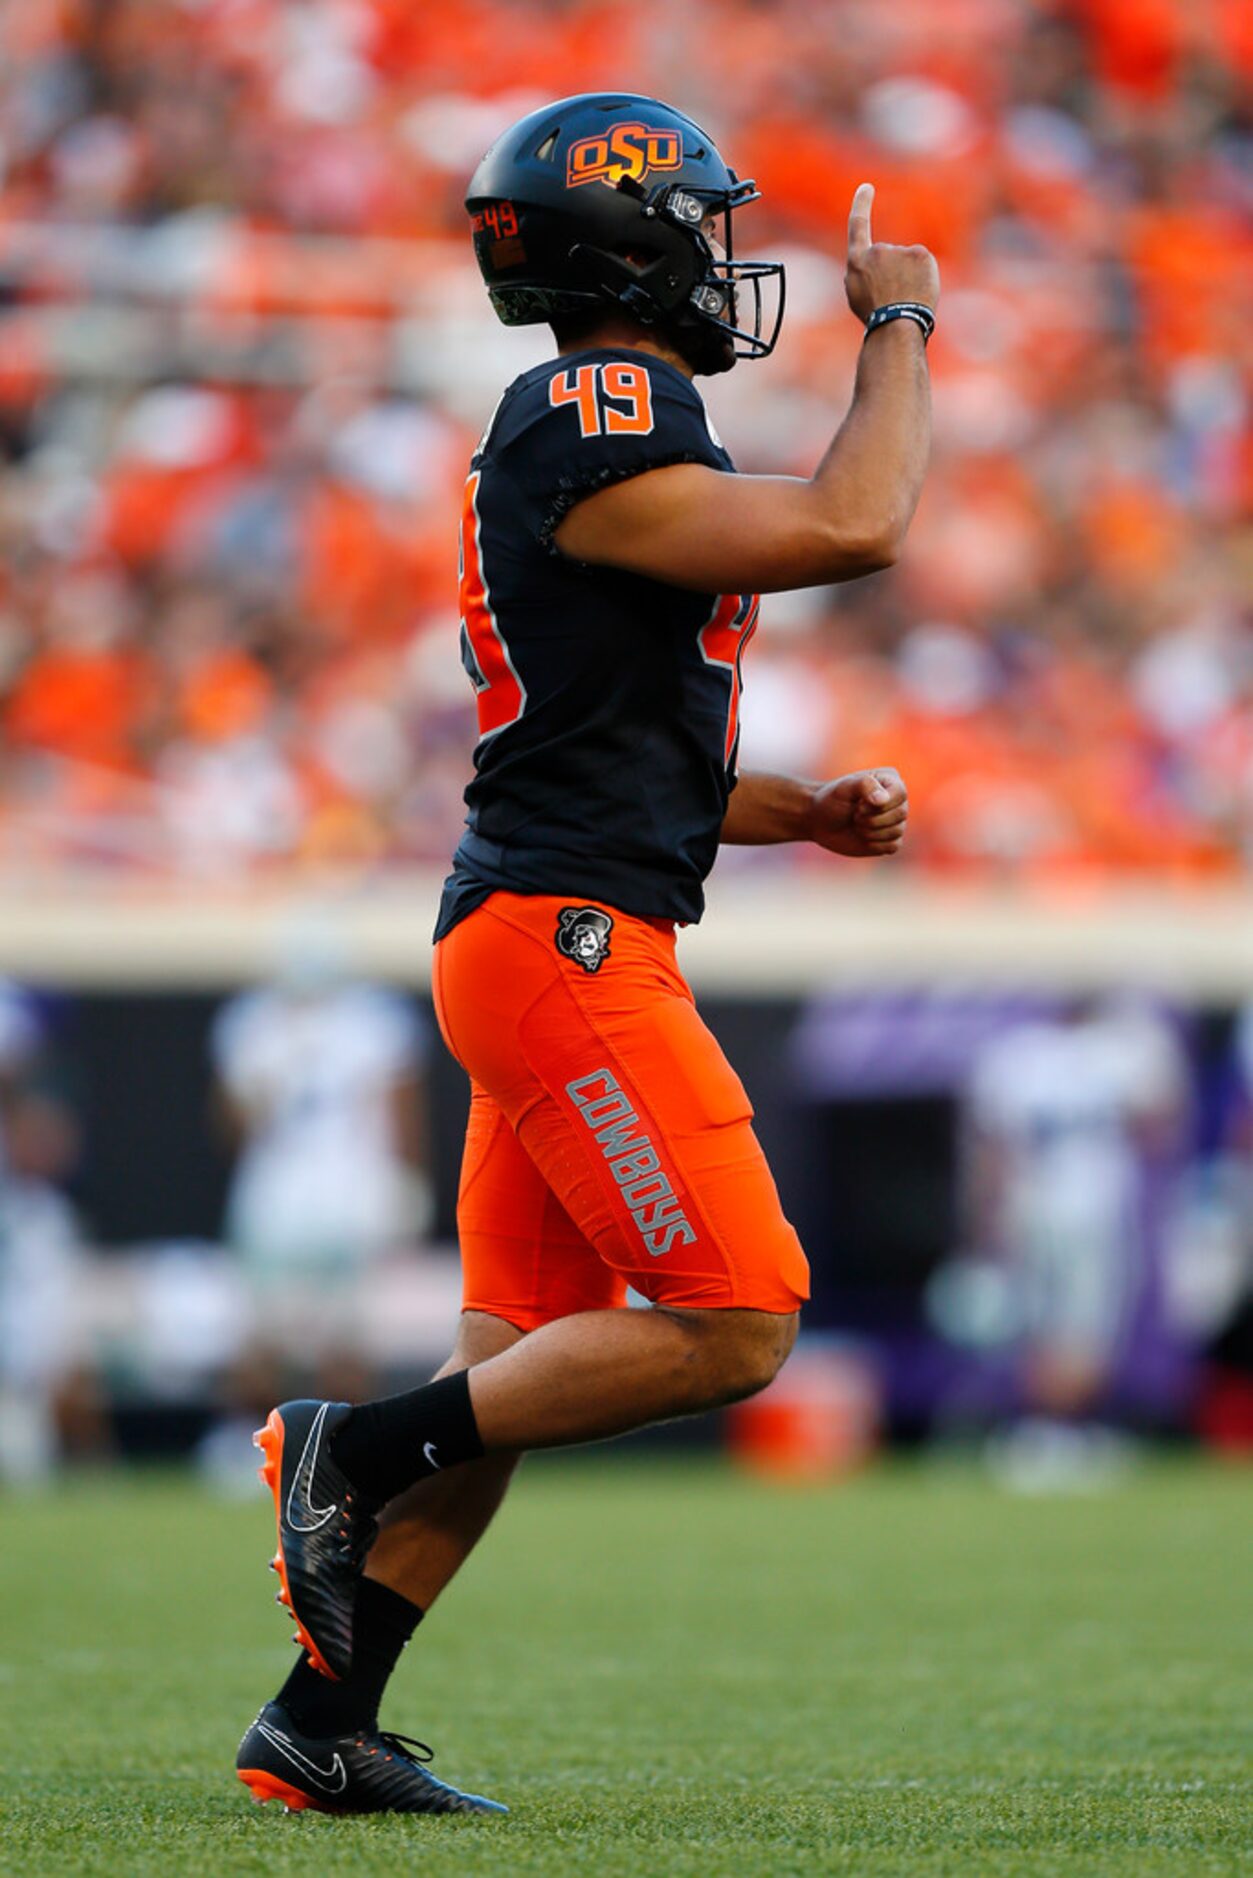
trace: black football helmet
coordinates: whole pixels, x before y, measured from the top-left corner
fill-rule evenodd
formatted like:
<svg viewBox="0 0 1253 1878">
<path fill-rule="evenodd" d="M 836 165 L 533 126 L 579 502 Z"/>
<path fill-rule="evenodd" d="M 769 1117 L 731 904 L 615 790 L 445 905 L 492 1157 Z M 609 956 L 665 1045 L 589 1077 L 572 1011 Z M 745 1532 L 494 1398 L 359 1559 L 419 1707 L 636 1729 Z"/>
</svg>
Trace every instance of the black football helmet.
<svg viewBox="0 0 1253 1878">
<path fill-rule="evenodd" d="M 760 197 L 753 181 L 738 181 L 706 132 L 677 110 L 653 98 L 618 92 L 582 94 L 548 105 L 517 122 L 492 145 L 473 175 L 466 198 L 477 258 L 497 314 L 509 326 L 580 317 L 613 303 L 643 325 L 659 327 L 696 372 L 713 373 L 729 369 L 737 358 L 761 358 L 772 352 L 782 323 L 785 283 L 782 263 L 734 261 L 731 229 L 732 213 Z M 772 328 L 765 336 L 763 282 L 779 281 Z M 751 327 L 738 325 L 740 297 L 750 289 L 754 313 Z M 710 218 L 717 218 L 723 258 L 718 257 L 705 231 Z"/>
</svg>

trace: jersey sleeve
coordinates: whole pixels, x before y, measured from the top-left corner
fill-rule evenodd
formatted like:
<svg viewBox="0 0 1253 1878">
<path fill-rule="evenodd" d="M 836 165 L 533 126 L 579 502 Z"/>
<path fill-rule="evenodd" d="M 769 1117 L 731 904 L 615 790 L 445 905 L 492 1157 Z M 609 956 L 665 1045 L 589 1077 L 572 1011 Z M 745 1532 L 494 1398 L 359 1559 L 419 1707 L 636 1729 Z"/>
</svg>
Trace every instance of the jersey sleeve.
<svg viewBox="0 0 1253 1878">
<path fill-rule="evenodd" d="M 519 514 L 540 545 L 556 553 L 553 536 L 563 517 L 584 495 L 646 471 L 679 463 L 698 462 L 726 470 L 732 465 L 713 438 L 701 397 L 675 368 L 635 353 L 625 356 L 556 362 L 551 372 L 528 385 L 493 444 L 493 454 L 517 491 Z"/>
</svg>

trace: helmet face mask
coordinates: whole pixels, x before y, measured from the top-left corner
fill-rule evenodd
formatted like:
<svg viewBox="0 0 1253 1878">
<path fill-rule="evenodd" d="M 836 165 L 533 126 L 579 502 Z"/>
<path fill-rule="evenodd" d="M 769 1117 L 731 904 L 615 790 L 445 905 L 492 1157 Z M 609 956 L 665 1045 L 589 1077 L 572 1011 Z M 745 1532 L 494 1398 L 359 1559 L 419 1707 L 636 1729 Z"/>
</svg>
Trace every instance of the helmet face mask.
<svg viewBox="0 0 1253 1878">
<path fill-rule="evenodd" d="M 781 263 L 735 261 L 731 230 L 733 212 L 759 197 L 754 184 L 736 179 L 702 129 L 658 100 L 608 92 L 563 100 L 525 118 L 497 140 L 478 167 L 467 194 L 477 258 L 497 314 L 506 325 L 589 318 L 615 307 L 645 327 L 656 326 L 698 373 L 727 370 L 739 358 L 766 357 L 775 345 L 784 313 L 784 272 Z M 748 288 L 754 314 L 750 325 L 739 326 L 739 299 Z M 777 305 L 768 317 L 763 286 L 777 281 Z M 717 255 L 706 231 L 712 221 L 720 225 L 722 256 Z"/>
</svg>

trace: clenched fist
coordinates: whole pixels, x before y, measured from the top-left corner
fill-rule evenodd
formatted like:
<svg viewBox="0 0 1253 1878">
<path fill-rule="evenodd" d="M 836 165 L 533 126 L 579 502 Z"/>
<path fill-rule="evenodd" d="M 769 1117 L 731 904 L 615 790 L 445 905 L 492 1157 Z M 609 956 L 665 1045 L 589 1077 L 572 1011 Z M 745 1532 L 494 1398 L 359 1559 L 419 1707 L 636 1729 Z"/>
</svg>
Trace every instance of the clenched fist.
<svg viewBox="0 0 1253 1878">
<path fill-rule="evenodd" d="M 828 851 L 853 858 L 887 857 L 897 852 L 904 839 L 908 810 L 907 789 L 899 773 L 891 767 L 852 773 L 821 785 L 814 793 L 808 816 L 808 838 Z"/>
<path fill-rule="evenodd" d="M 850 210 L 845 285 L 849 306 L 863 324 L 876 308 L 894 302 L 913 301 L 935 308 L 940 289 L 938 266 L 928 249 L 919 245 L 904 247 L 872 241 L 870 219 L 875 186 L 865 182 L 856 189 Z"/>
</svg>

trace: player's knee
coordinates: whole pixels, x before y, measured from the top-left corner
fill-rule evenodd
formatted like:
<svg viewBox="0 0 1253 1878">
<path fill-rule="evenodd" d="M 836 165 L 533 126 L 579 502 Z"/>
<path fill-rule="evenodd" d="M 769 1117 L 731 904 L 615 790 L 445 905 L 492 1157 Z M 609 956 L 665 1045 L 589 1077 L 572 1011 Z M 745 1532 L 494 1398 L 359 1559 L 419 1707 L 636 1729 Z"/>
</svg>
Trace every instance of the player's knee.
<svg viewBox="0 0 1253 1878">
<path fill-rule="evenodd" d="M 774 1379 L 793 1347 L 798 1327 L 798 1315 L 781 1316 L 761 1311 L 742 1311 L 723 1319 L 723 1333 L 720 1338 L 718 1392 L 720 1401 L 726 1403 L 743 1399 L 760 1391 Z"/>
<path fill-rule="evenodd" d="M 766 1387 L 779 1372 L 791 1351 L 797 1334 L 798 1314 L 782 1317 L 767 1313 L 753 1313 L 758 1320 L 746 1342 L 742 1396 L 751 1395 Z"/>
</svg>

